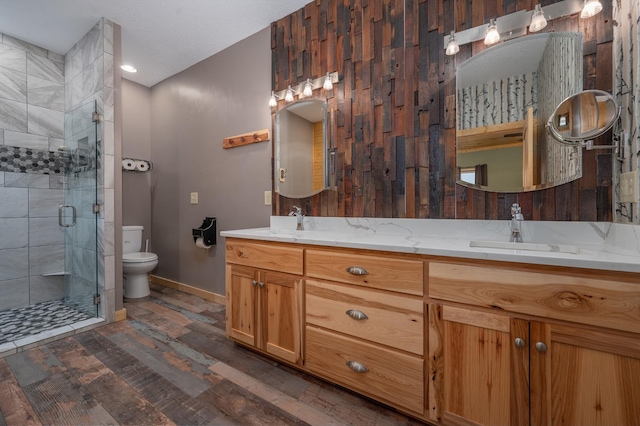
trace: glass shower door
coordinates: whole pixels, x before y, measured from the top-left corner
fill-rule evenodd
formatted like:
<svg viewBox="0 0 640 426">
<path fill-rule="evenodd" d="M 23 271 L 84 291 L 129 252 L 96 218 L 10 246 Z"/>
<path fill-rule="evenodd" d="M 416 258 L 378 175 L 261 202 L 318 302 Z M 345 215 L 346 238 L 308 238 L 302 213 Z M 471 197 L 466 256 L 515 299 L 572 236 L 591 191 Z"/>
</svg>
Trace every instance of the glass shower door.
<svg viewBox="0 0 640 426">
<path fill-rule="evenodd" d="M 99 134 L 99 130 L 101 113 L 97 101 L 91 101 L 65 114 L 65 141 L 64 152 L 67 157 L 64 179 L 64 204 L 59 207 L 59 225 L 64 228 L 65 236 L 65 304 L 73 307 L 94 317 L 98 315 L 98 275 L 98 184 Z"/>
</svg>

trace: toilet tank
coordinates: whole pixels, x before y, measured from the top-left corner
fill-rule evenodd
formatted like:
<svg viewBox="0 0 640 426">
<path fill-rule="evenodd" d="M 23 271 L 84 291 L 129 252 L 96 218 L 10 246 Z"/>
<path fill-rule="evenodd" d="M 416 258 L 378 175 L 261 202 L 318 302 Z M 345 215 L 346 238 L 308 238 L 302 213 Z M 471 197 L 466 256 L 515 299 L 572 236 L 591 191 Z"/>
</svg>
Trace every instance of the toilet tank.
<svg viewBox="0 0 640 426">
<path fill-rule="evenodd" d="M 142 236 L 143 226 L 122 226 L 123 238 L 123 254 L 134 253 L 139 252 L 141 248 L 142 244 Z"/>
</svg>

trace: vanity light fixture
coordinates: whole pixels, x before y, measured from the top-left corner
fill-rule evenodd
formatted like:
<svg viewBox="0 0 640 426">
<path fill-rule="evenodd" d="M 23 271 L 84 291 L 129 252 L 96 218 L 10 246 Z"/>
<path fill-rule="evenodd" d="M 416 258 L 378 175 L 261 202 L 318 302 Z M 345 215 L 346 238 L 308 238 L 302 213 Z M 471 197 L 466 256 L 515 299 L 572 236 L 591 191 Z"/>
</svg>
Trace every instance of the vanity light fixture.
<svg viewBox="0 0 640 426">
<path fill-rule="evenodd" d="M 292 102 L 294 98 L 293 97 L 293 89 L 292 91 L 291 85 L 289 85 L 287 90 L 286 91 L 285 98 L 284 98 L 286 102 Z"/>
<path fill-rule="evenodd" d="M 269 105 L 270 107 L 274 107 L 277 106 L 277 101 L 276 96 L 274 91 L 272 91 L 271 94 L 269 101 Z"/>
<path fill-rule="evenodd" d="M 540 4 L 536 4 L 535 9 L 533 13 L 529 27 L 529 32 L 537 32 L 543 29 L 547 26 L 547 21 L 545 17 Z"/>
<path fill-rule="evenodd" d="M 332 78 L 329 72 L 328 71 L 325 77 L 323 85 L 323 89 L 327 91 L 333 90 L 333 87 Z"/>
<path fill-rule="evenodd" d="M 491 18 L 489 26 L 486 35 L 484 39 L 484 44 L 489 46 L 494 44 L 498 42 L 500 39 L 500 34 L 498 33 L 497 26 L 495 22 L 495 19 Z"/>
<path fill-rule="evenodd" d="M 314 90 L 323 88 L 324 90 L 328 91 L 333 89 L 333 83 L 338 83 L 338 72 L 327 72 L 326 76 L 319 77 L 314 79 L 308 78 L 296 86 L 288 85 L 287 89 L 277 92 L 272 90 L 269 100 L 269 106 L 273 108 L 277 106 L 278 100 L 284 99 L 288 103 L 293 101 L 297 95 L 300 99 L 304 97 L 311 97 Z"/>
<path fill-rule="evenodd" d="M 602 10 L 603 6 L 599 0 L 584 0 L 583 8 L 581 14 L 581 18 L 589 18 L 594 16 Z"/>
<path fill-rule="evenodd" d="M 452 39 L 460 46 L 482 40 L 488 45 L 494 44 L 499 40 L 504 41 L 527 34 L 528 27 L 531 32 L 542 30 L 545 26 L 541 26 L 543 21 L 548 22 L 552 20 L 580 13 L 583 18 L 590 10 L 597 11 L 603 8 L 599 0 L 564 0 L 542 7 L 536 6 L 535 11 L 521 10 L 491 20 L 490 24 L 485 24 L 455 33 L 445 35 L 443 47 L 449 55 L 449 45 Z M 491 33 L 489 38 L 489 29 L 490 25 L 495 25 L 496 31 Z M 497 35 L 498 40 L 493 41 Z"/>
<path fill-rule="evenodd" d="M 307 79 L 306 84 L 305 82 L 303 93 L 304 97 L 309 97 L 311 96 L 313 91 L 312 86 L 311 80 L 309 79 Z"/>
<path fill-rule="evenodd" d="M 122 64 L 124 65 L 121 65 L 121 69 L 127 72 L 134 73 L 138 72 L 137 71 L 137 69 L 131 65 L 126 64 Z"/>
<path fill-rule="evenodd" d="M 447 45 L 445 53 L 449 56 L 457 54 L 459 51 L 459 46 L 456 40 L 455 35 L 455 31 L 452 30 L 450 35 L 448 44 Z"/>
</svg>

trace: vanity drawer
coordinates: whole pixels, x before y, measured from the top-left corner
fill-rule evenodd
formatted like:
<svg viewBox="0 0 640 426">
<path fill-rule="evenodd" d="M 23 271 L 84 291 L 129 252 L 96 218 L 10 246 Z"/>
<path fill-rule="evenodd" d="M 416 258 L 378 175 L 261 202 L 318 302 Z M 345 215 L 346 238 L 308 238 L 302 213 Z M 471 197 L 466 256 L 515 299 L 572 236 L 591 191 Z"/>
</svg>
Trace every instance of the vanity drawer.
<svg viewBox="0 0 640 426">
<path fill-rule="evenodd" d="M 306 326 L 306 356 L 305 365 L 309 370 L 337 383 L 361 392 L 377 399 L 408 409 L 417 413 L 424 413 L 424 373 L 423 360 L 420 358 L 323 330 Z M 350 361 L 358 362 L 369 371 L 357 372 L 347 365 Z"/>
<path fill-rule="evenodd" d="M 280 272 L 303 275 L 303 250 L 302 248 L 265 243 L 256 243 L 243 240 L 228 238 L 226 245 L 226 262 L 264 269 L 275 270 Z"/>
<path fill-rule="evenodd" d="M 421 355 L 424 353 L 424 342 L 423 303 L 422 299 L 376 291 L 353 286 L 306 280 L 306 322 L 318 326 Z M 367 315 L 366 319 L 357 319 L 358 312 Z"/>
<path fill-rule="evenodd" d="M 306 254 L 306 272 L 309 277 L 317 278 L 365 286 L 371 288 L 375 288 L 422 296 L 424 292 L 423 276 L 423 262 L 389 257 L 370 255 L 360 255 L 349 252 L 307 249 Z"/>
<path fill-rule="evenodd" d="M 577 270 L 575 275 L 533 272 L 529 269 L 522 269 L 467 265 L 452 263 L 430 262 L 428 292 L 431 298 L 451 301 L 486 307 L 497 307 L 506 311 L 562 320 L 633 332 L 640 332 L 640 284 L 602 278 L 591 278 L 589 270 Z"/>
</svg>

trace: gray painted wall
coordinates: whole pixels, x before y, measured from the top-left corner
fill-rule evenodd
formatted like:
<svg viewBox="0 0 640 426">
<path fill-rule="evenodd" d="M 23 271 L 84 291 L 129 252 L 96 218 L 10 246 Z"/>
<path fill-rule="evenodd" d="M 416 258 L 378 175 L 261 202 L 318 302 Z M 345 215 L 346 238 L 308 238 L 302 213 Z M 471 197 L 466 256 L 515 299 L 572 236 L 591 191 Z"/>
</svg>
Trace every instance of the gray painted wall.
<svg viewBox="0 0 640 426">
<path fill-rule="evenodd" d="M 231 47 L 154 86 L 151 90 L 151 159 L 155 165 L 151 176 L 152 198 L 152 249 L 159 257 L 157 275 L 224 295 L 224 238 L 218 237 L 216 246 L 207 251 L 196 247 L 191 236 L 191 229 L 200 226 L 206 216 L 217 217 L 217 231 L 268 226 L 272 207 L 264 205 L 264 191 L 271 190 L 271 141 L 258 143 L 225 150 L 221 147 L 223 138 L 271 127 L 270 109 L 268 105 L 271 83 L 270 29 L 266 28 Z M 190 192 L 199 192 L 199 205 L 190 205 Z"/>
<path fill-rule="evenodd" d="M 151 90 L 145 86 L 126 80 L 122 80 L 122 96 L 123 104 L 122 157 L 147 160 L 151 160 Z M 123 225 L 140 225 L 144 226 L 143 240 L 150 238 L 150 251 L 153 251 L 153 240 L 151 240 L 151 176 L 154 171 L 144 173 L 123 171 L 122 176 L 123 188 L 122 192 L 123 218 Z"/>
</svg>

